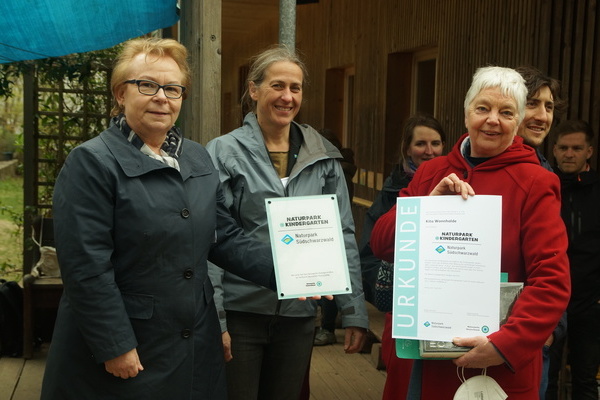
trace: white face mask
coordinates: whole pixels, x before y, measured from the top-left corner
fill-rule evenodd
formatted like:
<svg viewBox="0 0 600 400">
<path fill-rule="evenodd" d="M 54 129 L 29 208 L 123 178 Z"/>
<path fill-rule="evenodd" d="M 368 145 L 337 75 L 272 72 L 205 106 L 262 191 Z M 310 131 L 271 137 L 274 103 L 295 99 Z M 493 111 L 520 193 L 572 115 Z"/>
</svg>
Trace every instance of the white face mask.
<svg viewBox="0 0 600 400">
<path fill-rule="evenodd" d="M 456 400 L 505 400 L 508 396 L 502 389 L 494 379 L 486 375 L 486 369 L 483 369 L 483 374 L 481 375 L 475 376 L 465 380 L 464 375 L 464 368 L 462 368 L 462 379 L 457 366 L 457 373 L 462 383 L 456 392 L 453 399 Z"/>
</svg>

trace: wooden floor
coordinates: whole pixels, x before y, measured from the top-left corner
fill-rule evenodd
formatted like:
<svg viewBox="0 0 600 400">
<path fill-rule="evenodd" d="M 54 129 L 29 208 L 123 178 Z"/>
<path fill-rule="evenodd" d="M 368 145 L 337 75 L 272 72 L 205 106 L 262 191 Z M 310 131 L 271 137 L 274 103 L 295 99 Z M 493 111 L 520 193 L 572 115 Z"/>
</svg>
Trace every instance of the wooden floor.
<svg viewBox="0 0 600 400">
<path fill-rule="evenodd" d="M 45 366 L 45 358 L 47 346 L 43 344 L 42 349 L 36 352 L 33 359 L 27 360 L 20 358 L 14 358 L 4 357 L 0 358 L 0 400 L 39 400 L 40 397 L 41 383 Z"/>
<path fill-rule="evenodd" d="M 386 375 L 385 371 L 377 370 L 371 360 L 371 354 L 358 354 L 346 355 L 343 351 L 343 330 L 337 329 L 336 334 L 339 343 L 333 345 L 314 347 L 311 368 L 310 384 L 311 388 L 310 400 L 381 400 Z M 14 358 L 4 357 L 0 358 L 0 400 L 39 400 L 43 373 L 48 345 L 44 344 L 41 349 L 36 350 L 33 359 Z M 570 399 L 570 392 L 565 398 Z"/>
<path fill-rule="evenodd" d="M 377 370 L 371 360 L 371 354 L 345 354 L 343 350 L 344 330 L 336 329 L 337 343 L 332 345 L 314 347 L 310 373 L 311 400 L 381 400 L 386 376 L 385 371 Z"/>
<path fill-rule="evenodd" d="M 333 345 L 314 347 L 311 369 L 310 383 L 311 387 L 310 400 L 380 400 L 386 376 L 385 371 L 378 371 L 372 363 L 370 354 L 356 354 L 348 355 L 343 352 L 343 330 L 338 329 L 336 332 L 338 343 Z M 0 400 L 39 400 L 46 355 L 48 346 L 44 344 L 41 349 L 36 351 L 32 360 L 4 357 L 0 358 Z"/>
</svg>

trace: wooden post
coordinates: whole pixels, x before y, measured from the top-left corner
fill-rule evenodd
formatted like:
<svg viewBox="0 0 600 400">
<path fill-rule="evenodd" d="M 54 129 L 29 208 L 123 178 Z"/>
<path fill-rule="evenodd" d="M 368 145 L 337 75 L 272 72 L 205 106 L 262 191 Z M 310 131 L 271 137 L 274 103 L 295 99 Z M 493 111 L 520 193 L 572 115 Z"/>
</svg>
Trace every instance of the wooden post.
<svg viewBox="0 0 600 400">
<path fill-rule="evenodd" d="M 221 134 L 221 18 L 222 0 L 217 0 L 181 1 L 181 25 L 180 29 L 181 41 L 189 51 L 192 70 L 192 84 L 187 99 L 183 101 L 183 107 L 179 120 L 185 137 L 204 144 Z"/>
<path fill-rule="evenodd" d="M 31 207 L 37 205 L 36 193 L 37 177 L 38 169 L 35 163 L 38 151 L 37 142 L 34 138 L 35 125 L 37 121 L 35 114 L 35 105 L 34 103 L 36 94 L 34 85 L 34 72 L 32 67 L 23 73 L 23 104 L 24 146 L 23 163 L 24 167 L 23 196 L 24 204 L 23 245 L 23 275 L 29 274 L 32 268 L 34 260 L 34 250 L 25 245 L 30 241 L 32 230 L 31 223 L 34 215 L 38 210 L 32 211 Z"/>
</svg>

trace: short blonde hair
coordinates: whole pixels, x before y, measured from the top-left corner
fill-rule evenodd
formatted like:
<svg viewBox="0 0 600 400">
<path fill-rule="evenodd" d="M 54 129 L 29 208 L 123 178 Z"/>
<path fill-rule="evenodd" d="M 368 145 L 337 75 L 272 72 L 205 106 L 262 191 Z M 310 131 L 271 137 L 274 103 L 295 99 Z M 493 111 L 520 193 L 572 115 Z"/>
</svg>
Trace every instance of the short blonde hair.
<svg viewBox="0 0 600 400">
<path fill-rule="evenodd" d="M 116 59 L 111 78 L 111 91 L 113 95 L 113 99 L 116 99 L 117 92 L 124 83 L 127 78 L 131 61 L 139 54 L 144 54 L 159 57 L 170 57 L 177 63 L 183 74 L 183 79 L 182 83 L 187 89 L 182 96 L 186 99 L 191 81 L 191 70 L 187 60 L 188 54 L 187 49 L 180 43 L 172 39 L 150 38 L 138 38 L 126 42 Z M 118 115 L 124 111 L 122 106 L 115 100 L 111 113 L 112 116 Z"/>
</svg>

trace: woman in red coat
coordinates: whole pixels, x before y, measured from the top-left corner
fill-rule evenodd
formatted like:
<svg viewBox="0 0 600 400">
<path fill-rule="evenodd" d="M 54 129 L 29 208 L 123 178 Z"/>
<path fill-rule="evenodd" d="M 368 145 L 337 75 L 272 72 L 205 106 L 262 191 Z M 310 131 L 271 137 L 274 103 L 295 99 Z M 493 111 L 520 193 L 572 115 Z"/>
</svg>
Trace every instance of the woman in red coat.
<svg viewBox="0 0 600 400">
<path fill-rule="evenodd" d="M 465 100 L 465 121 L 468 133 L 461 137 L 448 156 L 438 157 L 422 165 L 408 187 L 401 191 L 400 196 L 414 196 L 460 194 L 466 199 L 475 194 L 502 195 L 502 236 L 501 271 L 508 274 L 509 281 L 525 282 L 524 289 L 514 306 L 508 321 L 498 331 L 486 336 L 453 339 L 456 345 L 474 348 L 456 360 L 422 360 L 420 367 L 413 370 L 408 399 L 439 400 L 452 399 L 461 382 L 457 376 L 457 368 L 465 367 L 465 378 L 481 374 L 481 368 L 487 368 L 487 375 L 493 378 L 508 395 L 509 400 L 526 400 L 537 399 L 542 365 L 542 348 L 566 307 L 570 293 L 569 265 L 566 253 L 567 239 L 560 215 L 560 187 L 558 179 L 540 166 L 534 151 L 515 134 L 523 117 L 527 91 L 521 76 L 511 68 L 488 67 L 477 70 Z M 371 246 L 376 257 L 393 262 L 396 211 L 394 207 L 377 221 L 371 236 Z"/>
</svg>

